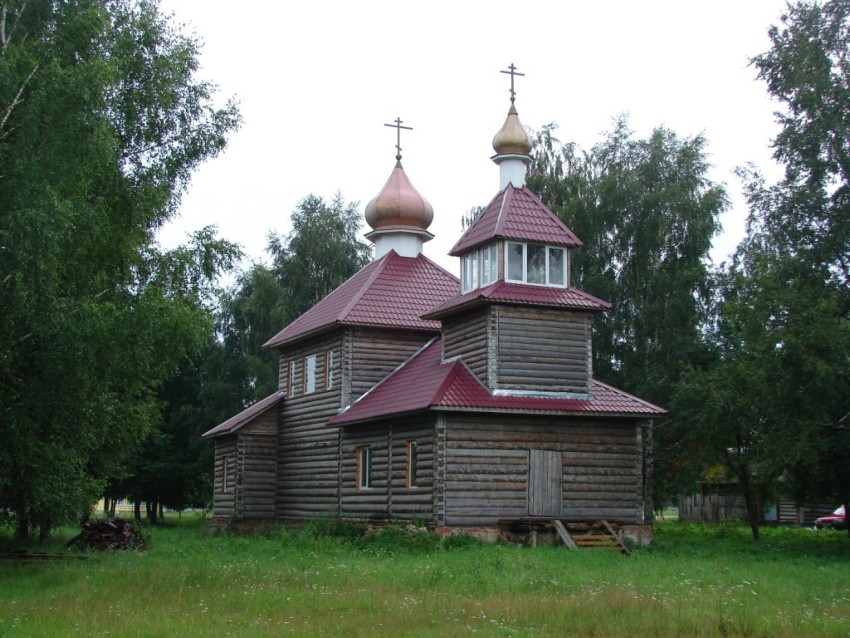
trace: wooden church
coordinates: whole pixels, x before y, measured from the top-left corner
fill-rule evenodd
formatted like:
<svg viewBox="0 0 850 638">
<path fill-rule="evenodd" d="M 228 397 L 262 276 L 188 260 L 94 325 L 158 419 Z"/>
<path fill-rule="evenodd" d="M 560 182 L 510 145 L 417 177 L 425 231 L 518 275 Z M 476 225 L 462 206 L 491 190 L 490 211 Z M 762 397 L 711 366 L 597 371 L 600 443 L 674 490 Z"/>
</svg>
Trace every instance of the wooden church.
<svg viewBox="0 0 850 638">
<path fill-rule="evenodd" d="M 582 243 L 523 183 L 532 145 L 514 106 L 512 65 L 511 107 L 493 142 L 501 189 L 454 246 L 450 254 L 461 258 L 460 280 L 421 254 L 433 216 L 432 207 L 413 187 L 401 165 L 401 154 L 383 190 L 366 206 L 367 238 L 375 244 L 375 260 L 264 344 L 279 353 L 279 390 L 204 434 L 215 442 L 213 527 L 255 521 L 286 523 L 337 513 L 344 518 L 374 521 L 416 520 L 440 531 L 495 532 L 513 525 L 552 521 L 610 521 L 641 543 L 652 538 L 650 423 L 665 410 L 591 378 L 591 321 L 610 305 L 570 285 L 570 252 Z"/>
</svg>

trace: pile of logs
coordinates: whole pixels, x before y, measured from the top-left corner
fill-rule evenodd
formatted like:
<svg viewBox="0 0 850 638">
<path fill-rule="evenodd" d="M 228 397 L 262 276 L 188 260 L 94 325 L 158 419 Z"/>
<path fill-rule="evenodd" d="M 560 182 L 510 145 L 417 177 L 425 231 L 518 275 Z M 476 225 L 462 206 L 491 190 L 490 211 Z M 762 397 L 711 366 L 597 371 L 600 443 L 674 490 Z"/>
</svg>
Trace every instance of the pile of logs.
<svg viewBox="0 0 850 638">
<path fill-rule="evenodd" d="M 143 535 L 132 527 L 130 523 L 119 518 L 107 520 L 94 520 L 83 523 L 83 531 L 68 542 L 66 547 L 79 543 L 82 548 L 100 550 L 129 549 L 142 551 L 146 550 L 146 544 Z"/>
</svg>

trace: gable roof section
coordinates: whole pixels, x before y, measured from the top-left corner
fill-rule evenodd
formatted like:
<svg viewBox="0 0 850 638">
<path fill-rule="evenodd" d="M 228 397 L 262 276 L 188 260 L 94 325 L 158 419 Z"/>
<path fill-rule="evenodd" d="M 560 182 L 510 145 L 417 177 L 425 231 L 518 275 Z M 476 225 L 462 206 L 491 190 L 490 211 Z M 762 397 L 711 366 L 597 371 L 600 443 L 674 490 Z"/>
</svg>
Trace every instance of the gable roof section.
<svg viewBox="0 0 850 638">
<path fill-rule="evenodd" d="M 439 319 L 487 303 L 499 302 L 523 305 L 546 306 L 591 311 L 601 311 L 610 308 L 610 304 L 578 289 L 570 288 L 560 288 L 511 283 L 500 280 L 484 288 L 474 290 L 462 295 L 458 295 L 427 311 L 423 316 L 428 319 Z"/>
<path fill-rule="evenodd" d="M 220 436 L 233 433 L 237 430 L 279 403 L 284 397 L 283 392 L 276 392 L 249 407 L 203 434 L 202 438 L 208 438 Z"/>
<path fill-rule="evenodd" d="M 328 425 L 345 425 L 428 410 L 456 410 L 621 417 L 652 418 L 665 414 L 666 410 L 598 381 L 593 380 L 593 395 L 589 398 L 567 398 L 505 395 L 493 395 L 459 359 L 442 363 L 442 341 L 435 339 L 344 411 L 329 420 Z"/>
<path fill-rule="evenodd" d="M 439 321 L 422 319 L 421 315 L 430 308 L 456 295 L 459 288 L 459 280 L 454 276 L 420 253 L 414 258 L 401 257 L 393 250 L 381 258 L 371 262 L 263 345 L 267 348 L 275 348 L 314 334 L 338 324 L 375 326 L 439 332 Z"/>
<path fill-rule="evenodd" d="M 472 249 L 490 242 L 497 238 L 564 246 L 580 246 L 583 242 L 526 187 L 519 189 L 510 184 L 498 194 L 461 237 L 449 253 L 452 256 L 458 256 Z"/>
</svg>

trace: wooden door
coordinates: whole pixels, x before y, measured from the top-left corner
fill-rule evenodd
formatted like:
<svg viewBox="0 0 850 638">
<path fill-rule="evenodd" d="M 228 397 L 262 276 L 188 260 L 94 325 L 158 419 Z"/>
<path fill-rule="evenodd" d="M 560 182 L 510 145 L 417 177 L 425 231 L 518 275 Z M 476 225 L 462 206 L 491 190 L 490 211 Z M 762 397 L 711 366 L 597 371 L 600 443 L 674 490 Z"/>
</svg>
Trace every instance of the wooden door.
<svg viewBox="0 0 850 638">
<path fill-rule="evenodd" d="M 562 454 L 558 451 L 533 449 L 529 451 L 528 509 L 529 516 L 560 516 L 561 512 L 562 490 Z"/>
</svg>

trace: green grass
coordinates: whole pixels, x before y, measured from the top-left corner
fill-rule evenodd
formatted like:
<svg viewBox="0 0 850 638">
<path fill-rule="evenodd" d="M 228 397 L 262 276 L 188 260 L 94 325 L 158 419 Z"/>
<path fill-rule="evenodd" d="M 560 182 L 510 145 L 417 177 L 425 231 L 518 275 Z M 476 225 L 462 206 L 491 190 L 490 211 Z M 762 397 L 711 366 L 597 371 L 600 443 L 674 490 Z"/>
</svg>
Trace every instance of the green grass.
<svg viewBox="0 0 850 638">
<path fill-rule="evenodd" d="M 0 636 L 491 636 L 847 636 L 850 629 L 850 544 L 846 533 L 764 528 L 762 542 L 753 544 L 745 527 L 731 525 L 708 527 L 669 522 L 656 525 L 656 544 L 625 557 L 613 553 L 573 552 L 560 547 L 529 548 L 409 535 L 397 527 L 368 535 L 356 527 L 321 521 L 301 531 L 273 530 L 262 537 L 208 536 L 202 522 L 184 520 L 149 530 L 150 550 L 146 555 L 127 552 L 92 554 L 90 560 L 28 564 L 0 562 Z M 75 531 L 65 529 L 64 540 Z"/>
</svg>

